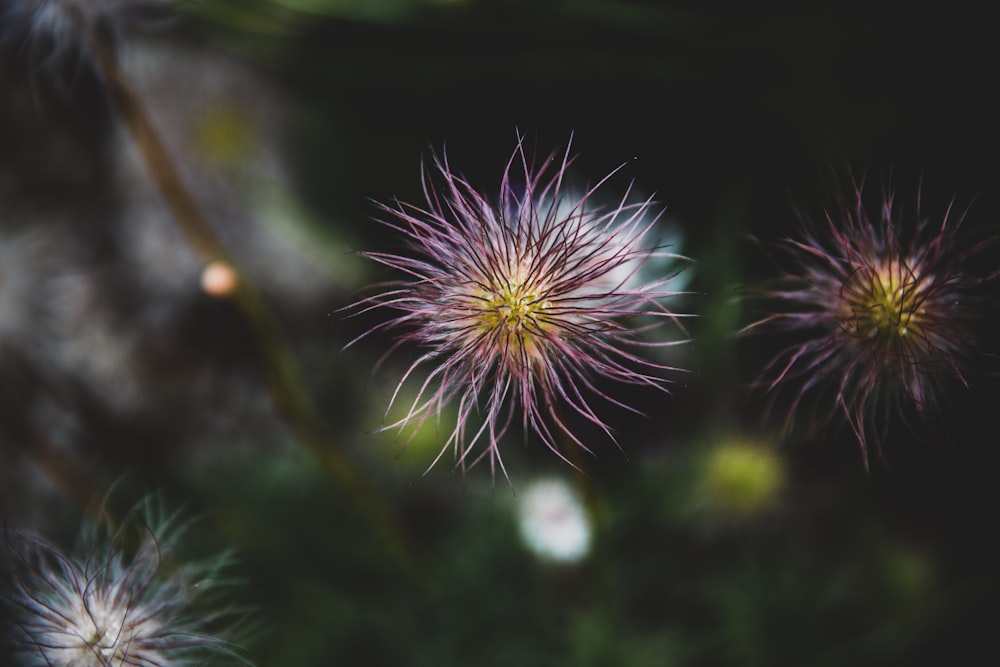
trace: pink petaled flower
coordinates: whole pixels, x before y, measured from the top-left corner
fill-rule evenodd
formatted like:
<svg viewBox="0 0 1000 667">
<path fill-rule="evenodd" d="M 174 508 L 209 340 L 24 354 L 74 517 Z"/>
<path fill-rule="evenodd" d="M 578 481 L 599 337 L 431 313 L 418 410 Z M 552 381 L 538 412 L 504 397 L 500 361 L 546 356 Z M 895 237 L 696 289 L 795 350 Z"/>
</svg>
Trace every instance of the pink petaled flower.
<svg viewBox="0 0 1000 667">
<path fill-rule="evenodd" d="M 398 401 L 404 384 L 424 366 L 427 370 L 404 417 L 382 429 L 401 428 L 441 413 L 447 404 L 457 403 L 457 422 L 434 463 L 453 445 L 459 467 L 489 456 L 492 470 L 502 465 L 498 444 L 514 420 L 566 461 L 559 439 L 589 451 L 561 411 L 575 414 L 600 428 L 613 440 L 612 431 L 591 404 L 592 397 L 635 411 L 600 387 L 604 379 L 666 390 L 663 372 L 677 369 L 645 359 L 635 348 L 671 345 L 678 341 L 645 340 L 638 334 L 679 319 L 663 304 L 668 276 L 645 281 L 641 272 L 652 257 L 677 257 L 644 243 L 659 216 L 650 216 L 651 200 L 628 204 L 628 193 L 613 206 L 603 208 L 594 203 L 611 174 L 579 196 L 570 194 L 564 181 L 571 159 L 568 148 L 560 160 L 555 154 L 538 167 L 529 161 L 520 140 L 505 170 L 495 204 L 452 170 L 446 159 L 433 160 L 438 177 L 424 169 L 423 180 L 426 208 L 402 204 L 380 207 L 393 218 L 383 222 L 406 237 L 410 254 L 364 253 L 369 257 L 406 275 L 380 292 L 351 306 L 356 313 L 385 307 L 399 314 L 361 336 L 386 328 L 401 329 L 400 341 L 413 341 L 424 350 L 403 375 L 388 406 Z M 471 455 L 479 442 L 485 443 L 481 454 Z"/>
<path fill-rule="evenodd" d="M 968 362 L 983 353 L 974 343 L 971 328 L 983 305 L 977 289 L 997 274 L 976 275 L 972 265 L 988 243 L 964 244 L 959 231 L 963 216 L 955 217 L 950 210 L 936 223 L 921 217 L 918 200 L 913 223 L 904 224 L 890 192 L 882 198 L 878 219 L 869 218 L 862 200 L 862 187 L 855 186 L 849 199 L 843 200 L 835 213 L 825 215 L 825 231 L 818 232 L 808 223 L 801 240 L 788 239 L 782 246 L 791 265 L 775 286 L 762 290 L 762 296 L 771 301 L 772 313 L 745 328 L 797 334 L 801 340 L 778 353 L 766 366 L 759 383 L 772 392 L 789 385 L 793 393 L 785 428 L 790 428 L 807 395 L 815 395 L 818 413 L 810 413 L 815 429 L 824 426 L 839 411 L 852 429 L 867 467 L 870 441 L 881 456 L 881 445 L 893 416 L 906 420 L 908 412 L 928 417 L 949 379 L 967 386 Z"/>
</svg>

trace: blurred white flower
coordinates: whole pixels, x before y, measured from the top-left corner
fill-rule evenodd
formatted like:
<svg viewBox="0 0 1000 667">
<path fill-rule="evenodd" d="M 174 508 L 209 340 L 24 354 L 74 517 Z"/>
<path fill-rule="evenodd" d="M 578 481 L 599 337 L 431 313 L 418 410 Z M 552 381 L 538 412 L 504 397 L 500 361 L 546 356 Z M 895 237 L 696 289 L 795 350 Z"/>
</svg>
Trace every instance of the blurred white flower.
<svg viewBox="0 0 1000 667">
<path fill-rule="evenodd" d="M 580 561 L 588 554 L 592 537 L 590 520 L 578 494 L 566 481 L 558 478 L 534 480 L 525 491 L 519 502 L 519 522 L 521 535 L 528 548 L 540 558 L 557 562 L 568 563 Z"/>
<path fill-rule="evenodd" d="M 679 253 L 684 241 L 683 232 L 676 223 L 662 219 L 662 212 L 635 220 L 636 229 L 642 229 L 642 236 L 648 249 L 647 253 L 639 255 L 634 252 L 635 239 L 617 232 L 610 225 L 601 230 L 598 236 L 606 254 L 611 257 L 619 255 L 628 259 L 614 264 L 608 272 L 599 277 L 597 281 L 608 289 L 647 290 L 656 285 L 669 281 L 672 291 L 681 295 L 691 280 L 691 259 Z M 578 204 L 588 192 L 570 190 L 567 195 L 556 200 L 546 199 L 546 204 L 552 205 L 553 215 L 558 219 L 571 219 L 584 215 Z M 635 195 L 630 187 L 621 201 L 622 206 Z M 587 214 L 594 216 L 601 210 L 591 206 Z M 650 204 L 655 202 L 651 197 L 645 200 Z"/>
<path fill-rule="evenodd" d="M 71 71 L 92 58 L 90 41 L 95 31 L 103 30 L 112 42 L 118 40 L 125 27 L 137 23 L 152 23 L 161 20 L 175 0 L 11 0 L 0 6 L 0 44 L 14 44 L 30 65 L 37 70 L 53 70 L 67 64 Z"/>
</svg>

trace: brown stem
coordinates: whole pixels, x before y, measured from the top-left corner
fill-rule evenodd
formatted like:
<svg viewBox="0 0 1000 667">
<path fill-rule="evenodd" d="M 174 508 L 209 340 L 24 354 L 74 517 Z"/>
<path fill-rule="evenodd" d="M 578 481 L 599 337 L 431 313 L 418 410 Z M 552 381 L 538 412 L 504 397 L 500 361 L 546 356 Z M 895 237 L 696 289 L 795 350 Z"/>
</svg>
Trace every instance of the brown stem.
<svg viewBox="0 0 1000 667">
<path fill-rule="evenodd" d="M 392 508 L 360 474 L 324 432 L 307 393 L 295 358 L 282 333 L 275 317 L 260 294 L 241 272 L 212 229 L 191 193 L 182 180 L 140 100 L 124 81 L 115 55 L 104 39 L 98 35 L 93 37 L 93 49 L 112 101 L 142 155 L 159 190 L 190 245 L 204 263 L 223 262 L 238 275 L 232 299 L 245 318 L 262 365 L 266 384 L 279 412 L 293 433 L 345 487 L 360 509 L 377 528 L 396 554 L 405 562 L 409 561 L 410 552 Z"/>
<path fill-rule="evenodd" d="M 89 480 L 75 467 L 69 463 L 64 455 L 36 429 L 19 407 L 13 407 L 15 402 L 3 400 L 0 406 L 0 421 L 10 429 L 9 439 L 74 501 L 82 507 L 89 507 L 95 496 L 95 491 Z M 12 405 L 12 409 L 5 408 Z"/>
</svg>

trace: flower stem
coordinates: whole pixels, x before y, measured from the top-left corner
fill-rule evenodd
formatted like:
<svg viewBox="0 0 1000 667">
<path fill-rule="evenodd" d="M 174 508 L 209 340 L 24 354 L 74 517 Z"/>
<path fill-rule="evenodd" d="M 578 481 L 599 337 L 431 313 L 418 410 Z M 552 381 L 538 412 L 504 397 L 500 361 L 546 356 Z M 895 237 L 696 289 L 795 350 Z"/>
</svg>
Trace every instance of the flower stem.
<svg viewBox="0 0 1000 667">
<path fill-rule="evenodd" d="M 89 507 L 93 501 L 95 490 L 90 480 L 47 440 L 31 422 L 21 408 L 13 400 L 0 400 L 0 422 L 8 427 L 9 439 L 75 502 L 82 507 Z"/>
<path fill-rule="evenodd" d="M 95 34 L 92 39 L 97 62 L 113 103 L 149 169 L 154 180 L 173 216 L 194 251 L 205 264 L 223 262 L 239 276 L 230 297 L 245 319 L 247 327 L 253 337 L 267 388 L 283 420 L 297 438 L 345 488 L 363 513 L 401 561 L 408 562 L 411 556 L 407 542 L 403 537 L 395 512 L 331 440 L 318 419 L 295 358 L 270 308 L 223 246 L 180 176 L 141 101 L 124 80 L 116 56 L 106 40 Z"/>
</svg>

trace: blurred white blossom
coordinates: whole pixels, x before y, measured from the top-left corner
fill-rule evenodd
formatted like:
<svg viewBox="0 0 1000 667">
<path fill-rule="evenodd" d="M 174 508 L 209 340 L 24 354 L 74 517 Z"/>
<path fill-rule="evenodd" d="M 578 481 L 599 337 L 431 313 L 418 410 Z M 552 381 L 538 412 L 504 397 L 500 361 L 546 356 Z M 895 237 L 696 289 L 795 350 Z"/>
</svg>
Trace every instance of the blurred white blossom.
<svg viewBox="0 0 1000 667">
<path fill-rule="evenodd" d="M 540 558 L 557 562 L 570 563 L 582 560 L 590 550 L 592 532 L 590 520 L 579 495 L 566 481 L 558 478 L 547 478 L 537 480 L 530 484 L 520 499 L 518 508 L 520 532 L 527 547 Z"/>
</svg>

